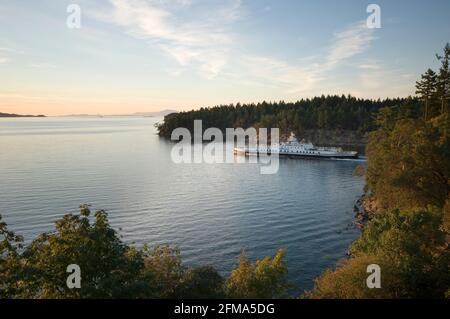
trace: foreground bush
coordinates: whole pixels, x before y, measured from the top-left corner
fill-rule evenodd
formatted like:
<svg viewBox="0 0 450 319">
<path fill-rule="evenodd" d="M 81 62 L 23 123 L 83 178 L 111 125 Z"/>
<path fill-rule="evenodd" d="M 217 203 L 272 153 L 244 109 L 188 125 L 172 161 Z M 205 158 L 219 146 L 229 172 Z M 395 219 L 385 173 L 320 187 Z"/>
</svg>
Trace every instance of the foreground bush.
<svg viewBox="0 0 450 319">
<path fill-rule="evenodd" d="M 284 278 L 288 271 L 287 266 L 284 260 L 285 251 L 280 249 L 273 258 L 269 257 L 256 261 L 256 263 L 251 263 L 243 252 L 241 255 L 239 265 L 231 274 L 226 283 L 226 289 L 227 293 L 230 297 L 239 299 L 244 298 L 269 299 L 279 297 L 286 297 L 285 294 L 289 286 L 284 280 Z"/>
<path fill-rule="evenodd" d="M 329 270 L 316 280 L 315 289 L 307 295 L 314 298 L 444 298 L 447 290 L 450 286 L 450 254 L 445 240 L 445 236 L 440 227 L 441 213 L 433 211 L 404 213 L 397 210 L 390 213 L 376 215 L 367 225 L 360 239 L 355 242 L 350 249 L 351 257 L 334 271 Z M 366 284 L 367 275 L 367 265 L 376 264 L 381 267 L 381 289 L 369 289 Z"/>
<path fill-rule="evenodd" d="M 236 276 L 243 268 L 242 262 L 228 279 L 223 278 L 214 268 L 207 266 L 188 268 L 183 266 L 178 250 L 167 246 L 147 247 L 140 249 L 125 244 L 110 225 L 105 211 L 98 210 L 92 218 L 90 209 L 83 205 L 79 215 L 70 214 L 57 221 L 55 232 L 39 235 L 29 246 L 23 249 L 22 238 L 9 231 L 0 218 L 0 298 L 224 298 L 228 297 L 251 298 L 256 296 L 264 298 L 268 298 L 285 294 L 285 276 L 287 271 L 284 259 L 284 252 L 280 252 L 273 258 L 267 257 L 253 264 L 246 260 L 247 276 Z M 67 265 L 77 264 L 81 270 L 81 289 L 68 289 L 66 281 L 68 276 Z"/>
</svg>

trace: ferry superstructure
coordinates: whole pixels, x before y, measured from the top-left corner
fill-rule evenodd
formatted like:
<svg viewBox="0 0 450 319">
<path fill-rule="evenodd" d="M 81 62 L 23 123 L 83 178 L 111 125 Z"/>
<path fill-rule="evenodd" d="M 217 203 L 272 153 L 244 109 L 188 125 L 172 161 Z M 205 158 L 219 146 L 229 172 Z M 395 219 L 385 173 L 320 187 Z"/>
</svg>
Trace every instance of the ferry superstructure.
<svg viewBox="0 0 450 319">
<path fill-rule="evenodd" d="M 267 146 L 249 147 L 242 148 L 238 147 L 234 148 L 235 154 L 255 155 L 274 154 L 278 154 L 281 156 L 303 157 L 310 158 L 325 158 L 348 159 L 356 159 L 360 155 L 355 151 L 345 151 L 339 147 L 317 147 L 309 142 L 298 142 L 294 135 L 291 135 L 287 142 Z"/>
</svg>

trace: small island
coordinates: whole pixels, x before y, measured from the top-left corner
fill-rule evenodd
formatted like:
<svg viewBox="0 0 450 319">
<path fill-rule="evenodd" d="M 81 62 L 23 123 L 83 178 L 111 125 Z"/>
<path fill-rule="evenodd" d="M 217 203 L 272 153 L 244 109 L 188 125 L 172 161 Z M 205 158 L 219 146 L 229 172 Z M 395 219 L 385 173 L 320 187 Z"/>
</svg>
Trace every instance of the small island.
<svg viewBox="0 0 450 319">
<path fill-rule="evenodd" d="M 5 113 L 0 112 L 0 118 L 9 118 L 26 117 L 47 117 L 44 115 L 21 115 L 17 114 Z"/>
</svg>

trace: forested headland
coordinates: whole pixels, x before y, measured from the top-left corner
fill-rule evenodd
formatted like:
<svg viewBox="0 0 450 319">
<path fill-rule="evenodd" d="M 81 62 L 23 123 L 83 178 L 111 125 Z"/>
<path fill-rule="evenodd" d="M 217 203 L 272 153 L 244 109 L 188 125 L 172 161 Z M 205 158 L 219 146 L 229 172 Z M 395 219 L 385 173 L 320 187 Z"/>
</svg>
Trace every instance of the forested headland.
<svg viewBox="0 0 450 319">
<path fill-rule="evenodd" d="M 417 115 L 421 112 L 420 100 L 412 97 L 392 99 L 376 100 L 361 99 L 346 95 L 342 96 L 323 96 L 310 99 L 303 99 L 296 102 L 264 102 L 253 104 L 222 105 L 184 112 L 170 114 L 164 117 L 164 121 L 157 126 L 159 135 L 170 139 L 172 131 L 179 127 L 188 128 L 192 134 L 194 120 L 202 120 L 204 130 L 210 127 L 219 128 L 224 133 L 227 128 L 279 128 L 281 137 L 288 137 L 292 131 L 298 137 L 308 139 L 320 144 L 328 143 L 345 145 L 350 144 L 365 144 L 367 140 L 367 133 L 377 128 L 375 117 L 380 108 L 407 108 L 407 112 Z"/>
<path fill-rule="evenodd" d="M 354 129 L 369 132 L 367 150 L 366 193 L 364 202 L 368 215 L 368 220 L 359 239 L 350 246 L 349 256 L 333 269 L 326 270 L 315 282 L 314 288 L 300 296 L 288 296 L 290 284 L 286 280 L 288 268 L 284 249 L 271 256 L 252 262 L 243 253 L 229 276 L 224 277 L 211 266 L 184 267 L 177 249 L 172 247 L 150 246 L 139 248 L 124 243 L 116 231 L 109 225 L 106 212 L 99 210 L 92 219 L 89 207 L 83 205 L 79 214 L 70 214 L 57 221 L 53 232 L 42 234 L 24 248 L 22 238 L 12 232 L 0 218 L 0 298 L 287 298 L 450 298 L 450 118 L 449 114 L 450 86 L 450 46 L 446 45 L 443 55 L 438 55 L 440 70 L 427 70 L 416 84 L 417 98 L 391 100 L 391 106 L 382 102 L 366 101 L 367 106 L 354 107 L 355 111 L 349 118 L 360 112 L 362 121 L 348 124 Z M 237 107 L 225 106 L 192 112 L 169 115 L 166 124 L 160 126 L 160 134 L 164 136 L 173 125 L 186 126 L 196 118 L 195 112 L 201 112 L 208 124 L 221 128 L 229 122 L 244 127 L 262 119 L 260 110 L 275 108 L 274 104 L 268 104 L 255 112 L 244 112 L 258 106 Z M 81 289 L 69 289 L 66 284 L 67 268 L 69 264 L 78 264 L 83 271 Z M 367 265 L 378 264 L 381 270 L 381 288 L 369 289 L 366 284 Z M 352 100 L 348 97 L 325 97 L 302 102 L 308 105 L 332 99 L 342 102 Z M 293 104 L 269 115 L 276 119 L 290 108 L 294 112 L 302 112 L 303 108 L 296 109 Z M 331 117 L 329 127 L 339 127 L 345 122 L 334 123 Z M 298 118 L 308 126 L 313 122 Z M 247 117 L 236 117 L 241 110 Z M 223 110 L 223 121 L 216 115 Z M 237 123 L 238 119 L 249 122 Z"/>
</svg>

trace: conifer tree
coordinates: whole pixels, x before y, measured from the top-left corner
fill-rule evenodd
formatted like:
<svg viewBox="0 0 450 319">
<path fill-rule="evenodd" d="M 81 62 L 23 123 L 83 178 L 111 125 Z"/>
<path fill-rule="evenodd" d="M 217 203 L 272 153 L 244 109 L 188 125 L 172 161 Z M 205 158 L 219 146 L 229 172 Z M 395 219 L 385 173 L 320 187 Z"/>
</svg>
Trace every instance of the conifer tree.
<svg viewBox="0 0 450 319">
<path fill-rule="evenodd" d="M 444 54 L 441 56 L 437 54 L 437 59 L 441 62 L 441 66 L 439 70 L 439 74 L 437 79 L 438 91 L 438 95 L 440 99 L 441 103 L 441 114 L 445 114 L 444 121 L 444 134 L 445 138 L 448 138 L 449 118 L 448 101 L 450 98 L 450 72 L 449 68 L 450 56 L 450 45 L 448 42 L 444 48 Z"/>
<path fill-rule="evenodd" d="M 416 94 L 418 94 L 424 102 L 425 104 L 424 117 L 426 121 L 428 118 L 430 102 L 436 95 L 437 79 L 437 75 L 432 69 L 428 69 L 421 77 L 421 80 L 416 82 Z"/>
<path fill-rule="evenodd" d="M 439 98 L 441 102 L 441 114 L 448 112 L 447 108 L 448 102 L 449 97 L 450 99 L 450 72 L 449 68 L 450 56 L 450 45 L 448 42 L 444 48 L 444 54 L 441 56 L 437 54 L 437 59 L 441 62 L 441 66 L 439 70 L 439 73 L 437 77 L 437 87 L 438 87 L 437 91 Z"/>
</svg>

